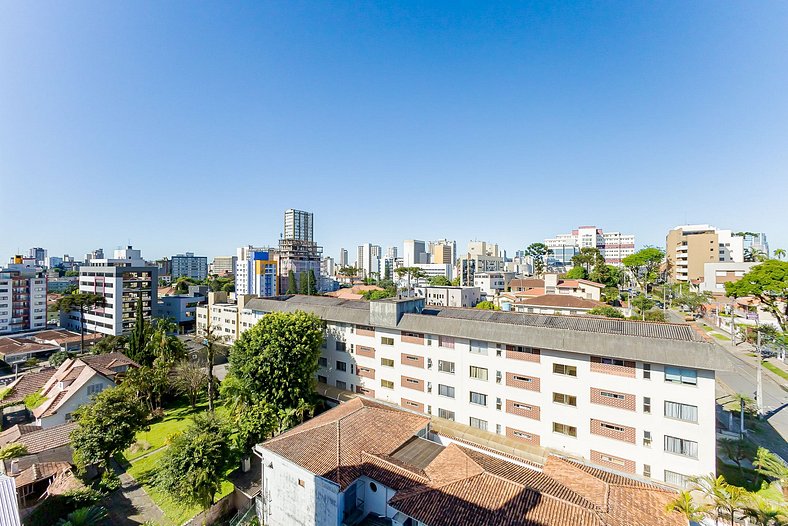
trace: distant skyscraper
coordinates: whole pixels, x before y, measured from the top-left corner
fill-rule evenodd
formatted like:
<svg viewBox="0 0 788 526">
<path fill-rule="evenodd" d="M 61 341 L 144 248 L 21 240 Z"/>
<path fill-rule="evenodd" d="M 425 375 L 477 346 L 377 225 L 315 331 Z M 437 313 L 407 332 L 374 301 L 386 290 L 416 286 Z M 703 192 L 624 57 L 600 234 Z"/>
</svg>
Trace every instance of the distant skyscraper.
<svg viewBox="0 0 788 526">
<path fill-rule="evenodd" d="M 294 209 L 289 209 L 285 211 L 283 238 L 287 240 L 293 240 L 313 242 L 313 213 Z"/>
<path fill-rule="evenodd" d="M 187 277 L 199 280 L 203 280 L 207 278 L 208 268 L 207 257 L 203 256 L 196 256 L 190 252 L 185 253 L 172 256 L 171 261 L 171 274 L 173 281 L 180 277 Z"/>
<path fill-rule="evenodd" d="M 394 246 L 387 247 L 385 259 L 396 259 L 398 256 L 398 247 Z"/>
<path fill-rule="evenodd" d="M 429 256 L 426 250 L 426 244 L 424 241 L 414 240 L 404 240 L 404 250 L 403 257 L 405 266 L 411 266 L 415 264 L 422 264 L 429 263 Z"/>
<path fill-rule="evenodd" d="M 361 273 L 362 277 L 370 277 L 379 273 L 380 271 L 381 252 L 381 247 L 367 243 L 358 247 L 357 254 L 357 267 L 362 271 Z"/>
<path fill-rule="evenodd" d="M 235 284 L 236 294 L 253 294 L 261 296 L 274 296 L 278 294 L 278 263 L 276 259 L 276 251 L 269 248 L 257 248 L 250 246 L 238 247 L 236 257 Z"/>
<path fill-rule="evenodd" d="M 236 270 L 237 256 L 216 256 L 210 266 L 210 272 L 217 275 L 234 274 Z"/>
<path fill-rule="evenodd" d="M 430 249 L 431 263 L 438 264 L 449 264 L 453 266 L 456 262 L 456 242 L 444 239 L 439 241 L 429 242 Z"/>
<path fill-rule="evenodd" d="M 47 250 L 43 248 L 39 247 L 35 247 L 30 249 L 29 256 L 34 259 L 37 265 L 42 266 L 46 266 L 47 262 Z"/>
<path fill-rule="evenodd" d="M 340 248 L 338 264 L 339 267 L 346 267 L 349 265 L 348 256 L 348 252 L 345 248 Z"/>
<path fill-rule="evenodd" d="M 313 237 L 313 216 L 311 212 L 290 209 L 285 212 L 283 237 L 279 242 L 279 290 L 283 291 L 287 290 L 290 271 L 294 273 L 296 280 L 300 280 L 300 276 L 302 272 L 313 273 L 319 287 L 322 256 L 322 248 L 315 243 Z"/>
</svg>

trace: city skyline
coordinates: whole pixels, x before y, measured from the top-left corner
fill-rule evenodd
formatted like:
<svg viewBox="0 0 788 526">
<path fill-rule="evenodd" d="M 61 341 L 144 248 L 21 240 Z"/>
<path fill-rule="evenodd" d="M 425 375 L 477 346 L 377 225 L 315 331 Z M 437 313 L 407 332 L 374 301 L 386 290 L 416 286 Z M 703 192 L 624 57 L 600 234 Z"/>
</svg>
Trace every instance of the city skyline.
<svg viewBox="0 0 788 526">
<path fill-rule="evenodd" d="M 510 251 L 585 223 L 636 234 L 639 245 L 663 245 L 666 232 L 680 223 L 709 223 L 719 227 L 767 232 L 773 248 L 788 246 L 778 203 L 788 198 L 784 145 L 788 142 L 788 55 L 782 52 L 788 5 L 725 5 L 710 3 L 533 4 L 525 5 L 371 4 L 364 9 L 351 6 L 244 4 L 238 6 L 83 2 L 67 6 L 6 3 L 0 9 L 0 59 L 7 80 L 0 87 L 0 152 L 0 224 L 5 225 L 0 257 L 41 245 L 55 254 L 134 244 L 151 258 L 189 251 L 209 257 L 232 254 L 237 245 L 276 243 L 282 230 L 282 212 L 291 207 L 315 213 L 315 236 L 328 256 L 368 241 L 385 246 L 410 238 L 490 239 Z M 730 196 L 745 192 L 751 182 L 770 190 L 759 207 Z M 26 198 L 34 181 L 35 214 Z M 211 217 L 187 228 L 203 210 Z"/>
</svg>

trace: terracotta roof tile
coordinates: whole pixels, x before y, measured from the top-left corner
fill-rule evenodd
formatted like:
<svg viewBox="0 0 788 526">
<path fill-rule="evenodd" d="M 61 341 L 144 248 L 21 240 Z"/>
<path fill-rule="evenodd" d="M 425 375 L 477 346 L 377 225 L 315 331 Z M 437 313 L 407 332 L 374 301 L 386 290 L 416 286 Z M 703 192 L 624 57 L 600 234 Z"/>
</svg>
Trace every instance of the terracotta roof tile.
<svg viewBox="0 0 788 526">
<path fill-rule="evenodd" d="M 12 389 L 9 393 L 2 401 L 3 404 L 22 402 L 26 396 L 37 392 L 42 389 L 45 384 L 52 376 L 56 370 L 55 368 L 45 368 L 40 371 L 26 374 L 8 386 Z"/>
<path fill-rule="evenodd" d="M 54 476 L 71 468 L 71 465 L 67 462 L 43 462 L 41 463 L 36 463 L 14 476 L 16 488 L 19 488 Z"/>
<path fill-rule="evenodd" d="M 590 309 L 599 306 L 603 305 L 603 303 L 593 300 L 581 298 L 574 296 L 562 294 L 547 294 L 535 297 L 518 301 L 517 304 L 540 306 L 550 306 L 572 308 L 586 308 Z"/>
</svg>

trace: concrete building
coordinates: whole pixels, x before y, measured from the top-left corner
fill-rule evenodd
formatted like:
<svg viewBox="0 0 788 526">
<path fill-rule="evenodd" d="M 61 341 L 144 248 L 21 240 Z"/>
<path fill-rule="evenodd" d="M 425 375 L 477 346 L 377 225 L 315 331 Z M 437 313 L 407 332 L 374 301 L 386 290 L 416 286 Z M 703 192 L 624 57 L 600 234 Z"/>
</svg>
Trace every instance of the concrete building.
<svg viewBox="0 0 788 526">
<path fill-rule="evenodd" d="M 112 259 L 92 259 L 88 265 L 80 267 L 79 291 L 103 296 L 106 304 L 102 307 L 96 307 L 86 311 L 84 321 L 80 317 L 80 313 L 76 311 L 61 314 L 60 321 L 61 327 L 79 332 L 84 322 L 86 332 L 93 332 L 109 335 L 120 335 L 129 331 L 134 326 L 138 300 L 142 302 L 143 316 L 147 319 L 152 318 L 158 302 L 158 267 L 147 264 L 143 259 L 140 251 L 130 246 L 115 251 Z"/>
<path fill-rule="evenodd" d="M 381 271 L 381 247 L 367 243 L 357 246 L 357 257 L 355 265 L 360 271 L 359 276 L 361 278 L 377 277 Z"/>
<path fill-rule="evenodd" d="M 210 266 L 209 273 L 213 275 L 223 276 L 235 274 L 237 261 L 237 256 L 215 256 Z"/>
<path fill-rule="evenodd" d="M 314 241 L 313 237 L 314 233 L 313 228 L 313 213 L 301 210 L 289 209 L 285 211 L 284 222 L 284 227 L 283 238 L 286 239 L 310 242 Z"/>
<path fill-rule="evenodd" d="M 279 294 L 279 260 L 276 251 L 267 247 L 255 248 L 250 245 L 245 247 L 238 247 L 236 257 L 235 286 L 235 294 L 251 294 L 263 296 L 274 296 Z"/>
<path fill-rule="evenodd" d="M 172 280 L 176 280 L 181 277 L 186 277 L 201 281 L 206 279 L 208 275 L 208 266 L 207 257 L 203 256 L 196 256 L 189 251 L 184 254 L 178 254 L 171 257 L 171 274 Z"/>
<path fill-rule="evenodd" d="M 411 266 L 421 269 L 425 275 L 427 280 L 432 277 L 443 276 L 450 280 L 453 280 L 453 267 L 451 264 L 435 263 L 430 263 L 426 264 L 415 264 Z"/>
<path fill-rule="evenodd" d="M 160 298 L 156 315 L 159 318 L 171 320 L 177 324 L 179 333 L 186 333 L 195 330 L 196 326 L 196 312 L 197 306 L 207 302 L 207 296 L 210 289 L 206 286 L 190 286 L 186 294 L 165 295 Z"/>
<path fill-rule="evenodd" d="M 707 291 L 716 294 L 725 294 L 725 283 L 739 280 L 753 267 L 759 264 L 758 262 L 723 262 L 721 263 L 704 263 L 704 279 L 699 285 L 700 291 Z"/>
<path fill-rule="evenodd" d="M 348 252 L 345 248 L 340 248 L 339 254 L 338 265 L 340 268 L 349 266 L 348 253 Z"/>
<path fill-rule="evenodd" d="M 455 241 L 450 241 L 445 239 L 443 240 L 429 242 L 430 262 L 434 264 L 448 264 L 453 267 L 456 263 L 457 253 Z"/>
<path fill-rule="evenodd" d="M 545 244 L 553 252 L 548 259 L 549 264 L 558 264 L 562 266 L 570 266 L 572 257 L 579 252 L 581 248 L 597 248 L 605 259 L 606 264 L 621 266 L 622 259 L 635 252 L 635 236 L 631 234 L 623 234 L 619 232 L 605 232 L 600 228 L 593 226 L 581 226 L 567 234 L 560 234 L 553 238 L 545 239 Z"/>
<path fill-rule="evenodd" d="M 256 509 L 260 523 L 269 526 L 335 526 L 357 524 L 373 526 L 534 526 L 684 526 L 688 521 L 679 514 L 666 511 L 667 504 L 676 497 L 676 492 L 644 482 L 641 478 L 617 474 L 551 453 L 532 461 L 530 452 L 508 441 L 494 442 L 472 434 L 477 430 L 362 397 L 355 397 L 280 435 L 254 447 L 261 469 L 261 498 Z M 594 452 L 599 459 L 612 464 L 620 459 L 616 456 Z"/>
<path fill-rule="evenodd" d="M 47 322 L 47 280 L 41 266 L 37 266 L 32 258 L 26 258 L 16 255 L 5 269 L 0 269 L 0 334 L 5 334 L 46 328 Z"/>
<path fill-rule="evenodd" d="M 19 512 L 19 508 L 17 500 L 16 486 L 13 478 L 0 472 L 0 526 L 21 526 L 21 522 Z"/>
<path fill-rule="evenodd" d="M 514 273 L 508 272 L 484 272 L 475 274 L 473 282 L 473 286 L 479 288 L 481 292 L 482 299 L 492 300 L 492 298 L 508 290 L 511 281 L 514 277 Z"/>
<path fill-rule="evenodd" d="M 63 257 L 50 256 L 47 258 L 47 262 L 46 266 L 50 269 L 61 266 L 63 263 Z"/>
<path fill-rule="evenodd" d="M 504 270 L 505 264 L 505 258 L 498 256 L 486 255 L 470 252 L 458 259 L 457 273 L 460 277 L 460 285 L 465 286 L 475 286 L 474 280 L 476 273 L 500 272 Z M 497 249 L 493 252 L 497 253 Z"/>
<path fill-rule="evenodd" d="M 388 246 L 385 253 L 385 258 L 393 260 L 397 259 L 398 255 L 398 247 L 394 246 Z"/>
<path fill-rule="evenodd" d="M 327 256 L 321 261 L 321 275 L 328 277 L 336 275 L 336 268 L 335 263 L 333 257 Z"/>
<path fill-rule="evenodd" d="M 346 390 L 400 405 L 405 408 L 469 425 L 491 437 L 499 435 L 530 446 L 545 447 L 617 470 L 677 485 L 685 484 L 689 476 L 707 474 L 716 470 L 715 409 L 715 371 L 730 368 L 727 359 L 689 325 L 436 307 L 425 308 L 423 298 L 362 302 L 323 297 L 294 296 L 275 299 L 250 299 L 230 309 L 231 323 L 224 324 L 221 313 L 209 320 L 217 332 L 236 336 L 270 312 L 310 311 L 326 321 L 326 339 L 317 371 L 319 385 Z"/>
<path fill-rule="evenodd" d="M 279 253 L 278 265 L 279 279 L 278 290 L 283 291 L 287 290 L 290 271 L 294 273 L 296 280 L 300 280 L 301 273 L 313 273 L 317 281 L 317 287 L 320 291 L 320 270 L 322 258 L 322 247 L 316 244 L 313 237 L 313 230 L 314 222 L 312 212 L 290 209 L 285 212 L 283 237 L 279 241 Z"/>
<path fill-rule="evenodd" d="M 425 298 L 425 304 L 434 306 L 474 308 L 481 299 L 481 293 L 479 287 L 441 286 L 431 286 L 415 287 L 415 296 Z"/>
<path fill-rule="evenodd" d="M 762 253 L 768 258 L 770 255 L 769 245 L 765 233 L 740 232 L 736 235 L 740 235 L 743 239 L 743 251 L 752 251 Z"/>
<path fill-rule="evenodd" d="M 404 266 L 413 266 L 416 264 L 424 264 L 429 263 L 429 254 L 426 249 L 426 244 L 424 241 L 414 240 L 404 240 L 403 260 Z"/>
<path fill-rule="evenodd" d="M 735 234 L 730 230 L 721 230 L 709 225 L 685 225 L 676 227 L 668 233 L 666 240 L 666 256 L 669 265 L 671 281 L 698 283 L 704 278 L 704 267 L 706 263 L 731 262 L 743 263 L 744 259 L 744 238 Z"/>
<path fill-rule="evenodd" d="M 39 247 L 34 247 L 29 250 L 29 257 L 33 259 L 36 265 L 43 267 L 47 266 L 48 261 L 47 254 L 47 250 L 43 248 Z"/>
</svg>

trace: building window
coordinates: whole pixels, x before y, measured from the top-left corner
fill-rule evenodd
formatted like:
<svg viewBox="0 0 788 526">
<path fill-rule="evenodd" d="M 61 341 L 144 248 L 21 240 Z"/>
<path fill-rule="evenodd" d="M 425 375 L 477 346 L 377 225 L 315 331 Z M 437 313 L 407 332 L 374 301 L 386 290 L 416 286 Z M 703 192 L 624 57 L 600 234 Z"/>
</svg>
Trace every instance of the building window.
<svg viewBox="0 0 788 526">
<path fill-rule="evenodd" d="M 665 482 L 681 487 L 687 487 L 690 481 L 691 481 L 691 477 L 678 473 L 667 470 L 664 470 L 664 476 Z"/>
<path fill-rule="evenodd" d="M 389 380 L 381 379 L 381 387 L 389 389 L 393 389 L 394 387 L 394 382 Z"/>
<path fill-rule="evenodd" d="M 678 383 L 690 385 L 697 385 L 697 371 L 692 369 L 685 369 L 674 367 L 665 367 L 665 382 Z"/>
<path fill-rule="evenodd" d="M 487 421 L 479 419 L 474 417 L 470 417 L 469 422 L 470 422 L 470 426 L 478 429 L 486 431 L 488 429 L 488 425 Z"/>
<path fill-rule="evenodd" d="M 453 398 L 455 397 L 455 387 L 439 384 L 438 387 L 438 395 Z"/>
<path fill-rule="evenodd" d="M 487 342 L 480 341 L 474 340 L 470 340 L 470 352 L 476 354 L 487 355 Z"/>
<path fill-rule="evenodd" d="M 381 358 L 381 365 L 387 367 L 394 367 L 394 361 L 393 359 L 385 358 Z"/>
<path fill-rule="evenodd" d="M 346 352 L 346 343 L 342 341 L 336 341 L 335 343 L 335 347 L 336 351 L 345 352 Z"/>
<path fill-rule="evenodd" d="M 440 347 L 449 348 L 453 349 L 455 345 L 455 339 L 452 337 L 443 336 L 439 336 L 439 345 Z"/>
<path fill-rule="evenodd" d="M 438 360 L 438 371 L 453 374 L 455 373 L 455 363 L 450 361 Z"/>
<path fill-rule="evenodd" d="M 502 381 L 502 372 L 500 371 L 496 371 L 496 383 L 500 384 Z"/>
<path fill-rule="evenodd" d="M 87 393 L 88 395 L 92 395 L 100 393 L 103 389 L 103 384 L 93 384 L 88 386 Z"/>
<path fill-rule="evenodd" d="M 643 440 L 643 446 L 646 447 L 651 447 L 652 441 L 652 435 L 650 431 L 644 431 Z"/>
<path fill-rule="evenodd" d="M 600 396 L 619 400 L 623 400 L 625 399 L 625 395 L 618 393 L 604 391 L 600 391 Z"/>
<path fill-rule="evenodd" d="M 604 422 L 600 422 L 600 427 L 619 433 L 623 433 L 625 431 L 624 427 Z"/>
<path fill-rule="evenodd" d="M 651 476 L 651 466 L 646 464 L 644 464 L 643 467 L 643 476 L 646 477 L 650 478 Z"/>
<path fill-rule="evenodd" d="M 625 364 L 624 360 L 619 359 L 607 358 L 604 357 L 599 360 L 602 364 L 619 366 L 623 367 Z"/>
<path fill-rule="evenodd" d="M 576 366 L 572 366 L 558 363 L 553 363 L 553 373 L 558 374 L 576 377 L 577 375 L 577 370 Z"/>
<path fill-rule="evenodd" d="M 553 422 L 553 432 L 573 437 L 577 437 L 577 427 L 555 422 Z"/>
<path fill-rule="evenodd" d="M 470 366 L 470 377 L 481 380 L 486 381 L 488 380 L 488 369 L 475 366 Z"/>
<path fill-rule="evenodd" d="M 455 420 L 455 412 L 444 409 L 440 408 L 438 410 L 438 417 L 453 421 Z"/>
<path fill-rule="evenodd" d="M 336 386 L 337 388 L 345 390 L 347 387 L 346 382 L 338 380 L 336 382 Z"/>
<path fill-rule="evenodd" d="M 557 393 L 553 392 L 553 402 L 565 405 L 573 406 L 577 406 L 577 401 L 576 396 L 566 394 L 562 393 Z"/>
<path fill-rule="evenodd" d="M 647 363 L 643 363 L 643 378 L 646 379 L 651 379 L 651 364 Z"/>
<path fill-rule="evenodd" d="M 318 365 L 321 367 L 327 367 L 328 365 L 327 358 L 323 357 L 319 357 L 318 361 Z"/>
<path fill-rule="evenodd" d="M 622 466 L 626 465 L 624 460 L 613 456 L 602 454 L 601 453 L 600 458 L 603 462 L 606 462 Z"/>
<path fill-rule="evenodd" d="M 320 375 L 318 375 L 318 382 L 320 383 L 327 384 L 327 377 Z"/>
<path fill-rule="evenodd" d="M 516 437 L 527 440 L 532 440 L 533 436 L 530 434 L 520 431 L 512 431 L 512 434 Z"/>
<path fill-rule="evenodd" d="M 381 344 L 384 345 L 394 345 L 394 338 L 390 337 L 381 337 Z"/>
<path fill-rule="evenodd" d="M 698 452 L 698 446 L 697 442 L 666 435 L 664 438 L 664 451 L 692 458 L 697 458 Z"/>
<path fill-rule="evenodd" d="M 649 397 L 644 397 L 643 400 L 643 411 L 646 415 L 651 413 L 651 398 Z"/>
<path fill-rule="evenodd" d="M 470 391 L 470 403 L 478 405 L 487 406 L 487 396 L 488 395 Z"/>
<path fill-rule="evenodd" d="M 665 401 L 664 404 L 665 417 L 691 422 L 697 423 L 698 413 L 696 406 L 674 402 L 669 401 Z"/>
<path fill-rule="evenodd" d="M 516 375 L 512 375 L 513 380 L 528 383 L 532 382 L 533 380 L 532 378 L 523 376 Z"/>
<path fill-rule="evenodd" d="M 336 369 L 339 371 L 346 371 L 347 369 L 347 364 L 344 362 L 340 361 L 336 361 Z"/>
</svg>

